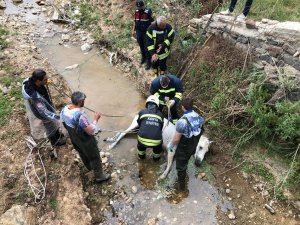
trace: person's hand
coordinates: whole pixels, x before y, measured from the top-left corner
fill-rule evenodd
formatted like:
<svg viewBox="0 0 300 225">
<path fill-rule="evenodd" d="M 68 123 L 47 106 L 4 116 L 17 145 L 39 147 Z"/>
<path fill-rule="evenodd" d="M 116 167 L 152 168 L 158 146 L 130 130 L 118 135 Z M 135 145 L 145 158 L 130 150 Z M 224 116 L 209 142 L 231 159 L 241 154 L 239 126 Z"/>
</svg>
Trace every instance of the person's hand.
<svg viewBox="0 0 300 225">
<path fill-rule="evenodd" d="M 136 36 L 136 32 L 134 31 L 132 31 L 132 36 L 135 40 L 137 37 Z"/>
<path fill-rule="evenodd" d="M 151 60 L 152 63 L 157 61 L 158 60 L 158 56 L 159 55 L 156 54 L 152 55 Z"/>
<path fill-rule="evenodd" d="M 160 53 L 161 50 L 163 46 L 162 44 L 159 44 L 159 47 L 156 51 L 157 54 Z"/>
<path fill-rule="evenodd" d="M 101 115 L 99 112 L 95 112 L 94 115 L 94 119 L 97 123 L 99 119 L 100 119 Z"/>
</svg>

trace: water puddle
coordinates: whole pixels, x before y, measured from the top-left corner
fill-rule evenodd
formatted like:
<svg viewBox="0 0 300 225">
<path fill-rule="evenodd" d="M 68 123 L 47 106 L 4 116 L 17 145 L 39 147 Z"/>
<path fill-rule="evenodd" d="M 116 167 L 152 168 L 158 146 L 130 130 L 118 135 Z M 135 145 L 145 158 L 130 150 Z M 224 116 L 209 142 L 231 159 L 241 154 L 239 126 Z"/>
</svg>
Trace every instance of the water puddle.
<svg viewBox="0 0 300 225">
<path fill-rule="evenodd" d="M 184 196 L 174 195 L 173 187 L 176 180 L 176 172 L 174 166 L 167 180 L 157 183 L 157 178 L 164 168 L 166 160 L 166 155 L 158 162 L 152 162 L 151 151 L 147 152 L 147 157 L 144 161 L 139 160 L 136 154 L 136 135 L 129 135 L 109 152 L 113 155 L 110 159 L 114 166 L 112 170 L 118 173 L 118 179 L 113 185 L 122 188 L 128 197 L 110 200 L 111 210 L 105 212 L 106 224 L 144 224 L 152 220 L 161 225 L 170 224 L 217 224 L 217 209 L 227 210 L 232 207 L 230 203 L 223 201 L 222 197 L 214 187 L 207 182 L 195 177 L 199 170 L 190 162 L 188 173 L 189 177 L 188 188 L 188 195 Z M 86 54 L 81 51 L 80 46 L 64 45 L 59 45 L 60 39 L 57 35 L 51 38 L 41 38 L 36 42 L 42 53 L 56 69 L 66 80 L 72 89 L 82 91 L 87 95 L 86 106 L 97 111 L 110 115 L 125 115 L 120 118 L 102 117 L 99 124 L 103 129 L 116 131 L 123 130 L 127 127 L 138 110 L 144 107 L 144 100 L 136 89 L 133 80 L 129 80 L 108 63 L 108 59 L 102 56 L 96 48 Z M 102 132 L 98 137 L 99 143 L 104 150 L 107 145 L 102 141 L 105 137 L 115 135 L 111 132 Z M 20 12 L 17 6 L 13 6 L 7 2 L 6 13 Z M 64 68 L 78 64 L 77 68 L 69 70 Z M 32 11 L 26 11 L 26 18 L 30 17 Z M 86 111 L 90 118 L 94 115 L 90 112 Z M 27 0 L 25 4 L 34 2 Z M 45 22 L 41 27 L 47 27 Z M 43 23 L 44 19 L 40 19 L 40 23 Z"/>
</svg>

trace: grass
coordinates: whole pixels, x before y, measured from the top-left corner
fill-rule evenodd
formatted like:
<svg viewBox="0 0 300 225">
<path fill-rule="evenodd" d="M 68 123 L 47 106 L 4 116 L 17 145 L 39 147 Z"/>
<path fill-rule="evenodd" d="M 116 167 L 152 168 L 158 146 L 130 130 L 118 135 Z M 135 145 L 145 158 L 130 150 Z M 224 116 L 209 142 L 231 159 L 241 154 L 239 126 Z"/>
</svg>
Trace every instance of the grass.
<svg viewBox="0 0 300 225">
<path fill-rule="evenodd" d="M 56 210 L 58 206 L 58 203 L 56 198 L 55 197 L 51 197 L 49 201 L 49 202 L 51 209 Z"/>
<path fill-rule="evenodd" d="M 296 0 L 270 0 L 256 1 L 254 0 L 249 14 L 249 18 L 257 20 L 260 20 L 264 18 L 281 21 L 296 21 L 300 22 L 300 5 L 298 1 Z M 235 13 L 239 14 L 242 13 L 246 0 L 239 0 L 235 8 Z M 228 8 L 230 0 L 227 0 L 223 5 L 222 10 L 224 10 Z"/>
<path fill-rule="evenodd" d="M 0 51 L 1 51 L 7 47 L 8 45 L 7 41 L 6 40 L 7 36 L 9 33 L 7 29 L 2 25 L 0 25 Z"/>
</svg>

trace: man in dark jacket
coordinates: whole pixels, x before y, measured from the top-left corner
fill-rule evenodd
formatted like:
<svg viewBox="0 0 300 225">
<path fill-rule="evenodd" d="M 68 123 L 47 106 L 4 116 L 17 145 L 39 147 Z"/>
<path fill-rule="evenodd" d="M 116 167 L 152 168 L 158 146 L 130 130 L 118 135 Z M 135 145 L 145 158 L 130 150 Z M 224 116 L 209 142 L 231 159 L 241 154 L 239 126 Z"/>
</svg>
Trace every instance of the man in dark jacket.
<svg viewBox="0 0 300 225">
<path fill-rule="evenodd" d="M 150 54 L 154 76 L 156 77 L 160 75 L 162 75 L 166 73 L 167 67 L 166 62 L 170 52 L 171 43 L 173 42 L 175 34 L 174 30 L 171 25 L 167 23 L 166 19 L 167 18 L 163 16 L 159 16 L 156 21 L 155 23 L 150 25 L 147 31 L 147 48 Z"/>
<path fill-rule="evenodd" d="M 91 123 L 84 112 L 80 110 L 84 106 L 84 102 L 86 97 L 84 93 L 77 91 L 72 94 L 71 98 L 72 104 L 64 107 L 61 113 L 61 117 L 64 125 L 68 132 L 70 136 L 71 141 L 74 147 L 78 152 L 84 164 L 88 170 L 94 170 L 95 180 L 98 183 L 108 180 L 111 176 L 106 174 L 103 171 L 102 164 L 96 139 L 95 139 L 94 135 L 97 130 L 96 125 L 101 116 L 99 112 L 95 112 L 94 117 L 94 121 Z"/>
<path fill-rule="evenodd" d="M 150 25 L 154 20 L 152 16 L 152 12 L 151 9 L 145 8 L 145 5 L 143 0 L 137 0 L 136 2 L 136 6 L 137 8 L 135 12 L 134 25 L 133 24 L 132 34 L 133 38 L 136 34 L 136 38 L 138 43 L 140 47 L 142 57 L 141 60 L 141 64 L 146 63 L 145 69 L 148 70 L 151 68 L 150 56 L 148 51 L 147 48 L 146 41 L 147 43 L 147 38 L 146 34 L 147 30 Z"/>
<path fill-rule="evenodd" d="M 182 107 L 183 115 L 176 124 L 176 131 L 171 141 L 168 146 L 168 151 L 172 152 L 176 149 L 175 157 L 176 161 L 176 166 L 178 177 L 179 190 L 184 192 L 185 188 L 186 170 L 187 170 L 188 162 L 191 156 L 195 153 L 197 145 L 201 136 L 203 132 L 203 127 L 204 119 L 197 113 L 193 109 L 193 100 L 190 98 L 184 98 L 181 103 Z"/>
<path fill-rule="evenodd" d="M 171 118 L 173 123 L 175 124 L 179 118 L 176 107 L 179 101 L 182 99 L 183 87 L 182 83 L 180 79 L 173 75 L 161 75 L 153 80 L 150 87 L 150 94 L 157 96 L 159 99 L 159 109 L 162 110 L 164 106 L 166 106 L 170 108 Z"/>
<path fill-rule="evenodd" d="M 158 110 L 159 104 L 159 100 L 157 96 L 152 95 L 147 98 L 146 103 L 146 108 L 142 110 L 138 113 L 138 117 L 137 121 L 139 126 L 138 137 L 138 142 L 137 146 L 138 150 L 138 155 L 141 159 L 145 159 L 146 148 L 153 148 L 153 160 L 157 162 L 160 158 L 160 155 L 162 151 L 162 130 L 164 121 L 162 113 Z"/>
<path fill-rule="evenodd" d="M 29 106 L 28 108 L 29 113 L 32 113 L 37 119 L 41 120 L 43 124 L 46 131 L 46 134 L 50 141 L 53 146 L 57 146 L 64 145 L 67 141 L 63 138 L 63 134 L 59 130 L 59 126 L 60 116 L 56 112 L 53 105 L 48 88 L 47 84 L 48 80 L 48 77 L 45 71 L 41 69 L 37 69 L 33 72 L 31 77 L 24 80 L 22 87 L 22 94 L 26 105 Z M 37 129 L 36 125 L 30 120 L 31 130 L 32 135 L 36 138 L 34 134 L 33 130 Z"/>
</svg>

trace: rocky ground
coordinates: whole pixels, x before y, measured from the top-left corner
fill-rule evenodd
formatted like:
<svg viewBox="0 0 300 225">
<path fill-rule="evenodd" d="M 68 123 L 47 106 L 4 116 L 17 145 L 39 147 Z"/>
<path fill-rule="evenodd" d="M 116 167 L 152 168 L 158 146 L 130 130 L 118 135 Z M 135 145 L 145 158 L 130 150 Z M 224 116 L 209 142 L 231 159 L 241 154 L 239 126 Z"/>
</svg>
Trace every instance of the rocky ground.
<svg viewBox="0 0 300 225">
<path fill-rule="evenodd" d="M 0 214 L 0 224 L 97 224 L 106 223 L 105 212 L 114 210 L 109 206 L 112 201 L 124 200 L 130 203 L 131 199 L 122 188 L 116 187 L 114 181 L 97 186 L 93 184 L 87 175 L 70 142 L 65 146 L 57 149 L 58 159 L 50 158 L 51 147 L 44 148 L 41 154 L 46 168 L 48 180 L 45 199 L 38 204 L 34 202 L 34 197 L 23 174 L 23 166 L 29 150 L 26 146 L 24 139 L 29 133 L 29 125 L 24 111 L 23 102 L 20 97 L 15 97 L 11 91 L 15 88 L 20 89 L 22 79 L 29 76 L 34 68 L 41 68 L 45 69 L 54 83 L 61 83 L 61 88 L 69 90 L 64 81 L 49 63 L 47 59 L 43 58 L 34 41 L 60 31 L 62 44 L 66 42 L 88 47 L 84 44 L 94 45 L 93 40 L 88 41 L 87 32 L 80 30 L 75 30 L 66 25 L 58 28 L 50 22 L 49 18 L 45 17 L 40 18 L 45 21 L 46 27 L 39 27 L 35 15 L 39 15 L 42 11 L 46 12 L 53 8 L 49 5 L 39 6 L 30 0 L 18 13 L 6 15 L 2 12 L 0 19 L 11 33 L 6 39 L 10 46 L 0 53 L 1 63 L 0 77 L 11 77 L 15 80 L 8 86 L 0 91 L 7 96 L 9 100 L 15 102 L 9 122 L 1 128 L 0 135 L 1 142 L 0 147 L 0 166 L 1 170 L 0 179 Z M 295 209 L 271 198 L 270 191 L 266 191 L 262 182 L 257 177 L 241 173 L 230 158 L 222 149 L 227 143 L 219 143 L 215 146 L 217 154 L 209 156 L 207 162 L 213 166 L 214 184 L 227 200 L 231 201 L 235 206 L 233 210 L 225 213 L 219 209 L 218 218 L 218 224 L 299 224 L 299 215 Z M 128 74 L 136 69 L 140 74 L 145 72 L 139 67 L 136 55 L 138 50 L 135 46 L 131 52 L 119 50 L 123 55 L 116 63 Z M 50 87 L 58 109 L 69 101 L 55 89 Z M 112 11 L 122 5 L 122 1 L 115 0 L 110 4 L 102 2 L 102 10 Z M 107 160 L 112 156 L 108 153 L 102 155 L 105 165 L 105 170 L 112 171 L 112 164 Z M 154 217 L 147 221 L 141 221 L 141 224 L 160 224 L 158 218 Z M 30 11 L 33 17 L 26 21 L 26 11 Z M 134 184 L 131 189 L 133 195 L 138 193 Z M 206 174 L 201 173 L 198 178 L 205 180 Z M 114 172 L 115 179 L 122 179 Z M 146 84 L 141 90 L 147 89 Z M 122 58 L 127 60 L 121 62 Z"/>
</svg>

